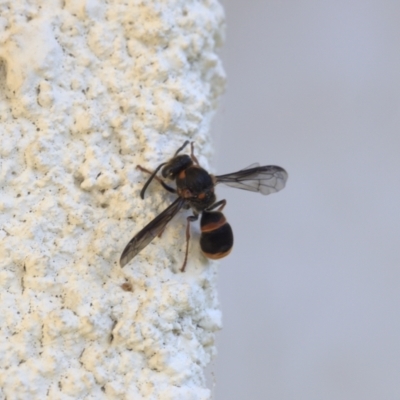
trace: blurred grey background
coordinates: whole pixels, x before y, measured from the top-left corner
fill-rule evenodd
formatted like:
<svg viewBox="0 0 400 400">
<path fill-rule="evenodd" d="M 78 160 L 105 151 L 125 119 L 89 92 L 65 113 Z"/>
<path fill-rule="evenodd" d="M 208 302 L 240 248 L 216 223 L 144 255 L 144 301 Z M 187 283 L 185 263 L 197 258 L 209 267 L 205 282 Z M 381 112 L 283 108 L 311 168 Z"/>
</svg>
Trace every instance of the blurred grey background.
<svg viewBox="0 0 400 400">
<path fill-rule="evenodd" d="M 400 21 L 400 2 L 384 0 L 294 1 L 224 0 L 227 17 L 227 41 L 222 53 L 228 77 L 228 88 L 214 126 L 217 149 L 214 165 L 219 174 L 236 171 L 254 162 L 283 166 L 289 173 L 288 185 L 282 192 L 265 197 L 254 193 L 219 187 L 218 197 L 227 199 L 226 214 L 234 229 L 235 245 L 232 254 L 221 263 L 219 281 L 221 306 L 224 314 L 224 329 L 218 336 L 219 355 L 211 367 L 216 400 L 326 400 L 400 399 Z"/>
</svg>

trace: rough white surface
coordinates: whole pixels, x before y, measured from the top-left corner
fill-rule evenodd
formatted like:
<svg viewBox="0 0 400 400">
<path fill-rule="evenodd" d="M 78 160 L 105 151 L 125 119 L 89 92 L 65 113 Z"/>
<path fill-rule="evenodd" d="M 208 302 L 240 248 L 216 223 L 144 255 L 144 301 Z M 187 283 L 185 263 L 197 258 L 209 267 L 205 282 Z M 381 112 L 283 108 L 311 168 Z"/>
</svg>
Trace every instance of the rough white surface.
<svg viewBox="0 0 400 400">
<path fill-rule="evenodd" d="M 120 253 L 132 236 L 174 199 L 156 183 L 151 184 L 145 201 L 139 200 L 139 192 L 147 177 L 135 169 L 136 163 L 152 168 L 171 156 L 185 139 L 194 139 L 200 162 L 206 166 L 211 151 L 208 134 L 210 119 L 224 84 L 224 74 L 215 50 L 220 45 L 224 11 L 216 0 L 103 1 L 99 0 L 3 0 L 0 4 L 0 369 L 0 399 L 128 399 L 187 400 L 208 399 L 211 393 L 205 386 L 203 369 L 214 353 L 214 333 L 221 325 L 215 286 L 216 268 L 201 256 L 194 232 L 186 274 L 178 273 L 184 253 L 185 212 L 176 217 L 160 239 L 155 240 L 122 270 L 118 263 Z"/>
</svg>

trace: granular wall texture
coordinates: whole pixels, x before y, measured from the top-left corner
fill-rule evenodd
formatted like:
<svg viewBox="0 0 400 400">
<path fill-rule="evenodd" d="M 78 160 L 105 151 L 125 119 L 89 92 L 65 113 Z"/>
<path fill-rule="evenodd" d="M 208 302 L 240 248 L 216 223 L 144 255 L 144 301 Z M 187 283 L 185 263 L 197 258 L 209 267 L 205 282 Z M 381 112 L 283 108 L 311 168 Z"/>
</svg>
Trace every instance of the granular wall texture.
<svg viewBox="0 0 400 400">
<path fill-rule="evenodd" d="M 200 163 L 206 167 L 212 148 L 209 143 L 209 125 L 219 97 L 224 88 L 225 76 L 216 52 L 223 39 L 224 17 L 222 8 L 216 0 L 103 1 L 99 0 L 5 0 L 0 3 L 0 374 L 0 399 L 118 399 L 191 400 L 210 399 L 210 393 L 205 384 L 203 370 L 215 352 L 214 333 L 222 326 L 215 285 L 216 267 L 201 256 L 196 228 L 192 235 L 187 273 L 179 273 L 185 250 L 184 234 L 187 214 L 183 211 L 171 222 L 161 238 L 153 241 L 122 270 L 118 262 L 122 250 L 133 235 L 173 201 L 174 196 L 164 191 L 156 181 L 150 185 L 145 201 L 138 196 L 147 176 L 134 167 L 139 164 L 151 169 L 172 155 L 184 140 L 193 140 Z"/>
</svg>

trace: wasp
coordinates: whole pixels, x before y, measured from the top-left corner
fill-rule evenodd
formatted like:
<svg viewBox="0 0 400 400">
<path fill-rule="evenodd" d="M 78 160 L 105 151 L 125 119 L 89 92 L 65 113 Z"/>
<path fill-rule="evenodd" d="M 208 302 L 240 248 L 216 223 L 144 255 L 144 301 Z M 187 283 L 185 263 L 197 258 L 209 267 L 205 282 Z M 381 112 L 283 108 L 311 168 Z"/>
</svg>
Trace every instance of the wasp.
<svg viewBox="0 0 400 400">
<path fill-rule="evenodd" d="M 161 236 L 166 226 L 181 209 L 192 209 L 193 215 L 187 217 L 186 234 L 186 245 L 185 258 L 180 271 L 184 272 L 187 263 L 190 235 L 190 223 L 196 221 L 201 214 L 200 225 L 201 229 L 200 246 L 203 253 L 207 258 L 218 259 L 227 256 L 233 247 L 233 232 L 222 211 L 226 204 L 226 200 L 216 201 L 215 186 L 220 183 L 237 188 L 260 193 L 266 195 L 280 191 L 285 187 L 288 175 L 284 169 L 278 166 L 261 166 L 255 164 L 236 172 L 223 175 L 212 175 L 200 166 L 194 152 L 194 145 L 191 141 L 191 154 L 178 154 L 190 143 L 186 140 L 170 160 L 161 164 L 152 172 L 140 166 L 136 167 L 144 172 L 150 174 L 140 193 L 140 197 L 144 199 L 145 192 L 154 178 L 162 185 L 164 189 L 178 196 L 174 202 L 150 222 L 132 238 L 123 251 L 120 260 L 121 268 L 127 264 L 157 236 Z M 165 180 L 175 181 L 175 187 L 170 186 Z M 156 176 L 160 169 L 162 178 Z"/>
</svg>

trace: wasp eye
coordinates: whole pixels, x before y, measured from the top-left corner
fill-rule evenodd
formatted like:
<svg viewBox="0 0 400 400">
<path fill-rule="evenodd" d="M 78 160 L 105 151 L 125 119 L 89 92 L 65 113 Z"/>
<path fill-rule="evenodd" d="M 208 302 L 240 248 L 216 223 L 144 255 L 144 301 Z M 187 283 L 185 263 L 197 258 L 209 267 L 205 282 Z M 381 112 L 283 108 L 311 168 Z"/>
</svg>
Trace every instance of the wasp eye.
<svg viewBox="0 0 400 400">
<path fill-rule="evenodd" d="M 163 177 L 166 178 L 170 176 L 171 176 L 171 172 L 170 169 L 164 168 L 161 172 Z"/>
</svg>

